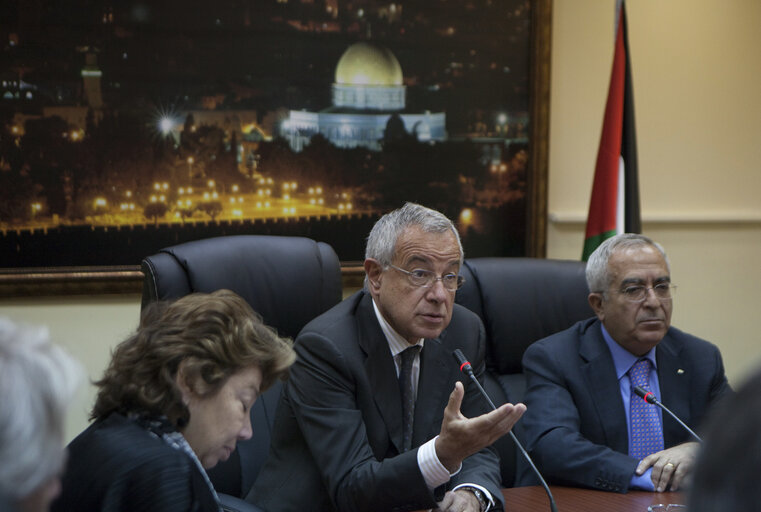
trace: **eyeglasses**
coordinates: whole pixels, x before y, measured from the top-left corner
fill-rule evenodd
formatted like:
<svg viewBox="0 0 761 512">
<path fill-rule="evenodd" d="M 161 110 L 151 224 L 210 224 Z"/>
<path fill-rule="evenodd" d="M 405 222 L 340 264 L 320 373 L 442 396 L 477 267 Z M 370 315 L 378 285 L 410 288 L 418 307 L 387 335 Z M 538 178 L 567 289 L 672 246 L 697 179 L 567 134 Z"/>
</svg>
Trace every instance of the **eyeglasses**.
<svg viewBox="0 0 761 512">
<path fill-rule="evenodd" d="M 656 504 L 648 506 L 648 512 L 681 512 L 686 509 L 686 505 L 680 504 Z"/>
<path fill-rule="evenodd" d="M 416 287 L 428 288 L 434 285 L 435 281 L 441 281 L 444 287 L 450 291 L 455 291 L 461 287 L 465 280 L 462 276 L 454 273 L 450 273 L 439 276 L 434 272 L 429 270 L 417 269 L 410 271 L 400 268 L 390 263 L 388 266 L 406 275 L 410 284 Z"/>
<path fill-rule="evenodd" d="M 630 285 L 618 291 L 627 301 L 635 303 L 640 303 L 645 301 L 648 295 L 649 290 L 652 289 L 656 297 L 661 301 L 668 301 L 673 299 L 673 295 L 677 287 L 671 283 L 663 282 L 650 287 L 641 285 Z"/>
</svg>

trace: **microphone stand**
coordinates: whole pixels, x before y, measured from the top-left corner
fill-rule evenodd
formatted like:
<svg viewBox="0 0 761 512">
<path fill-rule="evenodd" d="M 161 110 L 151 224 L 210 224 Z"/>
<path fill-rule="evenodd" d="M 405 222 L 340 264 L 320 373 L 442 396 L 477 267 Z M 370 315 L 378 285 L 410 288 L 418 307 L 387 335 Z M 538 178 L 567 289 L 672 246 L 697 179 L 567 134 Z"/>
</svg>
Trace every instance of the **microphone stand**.
<svg viewBox="0 0 761 512">
<path fill-rule="evenodd" d="M 539 479 L 549 499 L 552 512 L 558 512 L 554 498 L 545 480 L 531 458 L 517 438 L 511 429 L 508 433 L 523 456 Z M 477 388 L 493 410 L 497 408 L 475 376 L 470 364 L 459 349 L 457 349 L 452 353 L 460 366 L 460 370 L 464 372 L 476 386 Z"/>
</svg>

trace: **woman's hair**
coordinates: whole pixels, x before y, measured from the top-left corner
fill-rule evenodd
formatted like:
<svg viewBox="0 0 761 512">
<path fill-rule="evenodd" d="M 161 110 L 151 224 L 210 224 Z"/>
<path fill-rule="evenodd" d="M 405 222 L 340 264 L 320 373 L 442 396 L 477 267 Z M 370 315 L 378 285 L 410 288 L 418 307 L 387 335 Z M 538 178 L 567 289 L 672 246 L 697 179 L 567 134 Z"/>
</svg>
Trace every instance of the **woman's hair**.
<svg viewBox="0 0 761 512">
<path fill-rule="evenodd" d="M 188 423 L 189 413 L 176 383 L 178 368 L 183 362 L 183 371 L 189 382 L 197 383 L 198 392 L 204 396 L 212 395 L 220 389 L 231 375 L 246 367 L 257 366 L 262 372 L 262 392 L 270 387 L 277 378 L 286 379 L 290 365 L 296 360 L 291 340 L 279 337 L 273 328 L 266 326 L 245 300 L 229 290 L 220 290 L 209 294 L 197 293 L 185 296 L 173 302 L 154 303 L 146 309 L 136 332 L 116 347 L 110 363 L 103 376 L 95 385 L 99 388 L 90 419 L 103 419 L 113 412 L 165 416 L 178 428 Z"/>
<path fill-rule="evenodd" d="M 0 417 L 0 503 L 5 498 L 17 501 L 27 496 L 63 469 L 64 461 L 64 423 L 66 411 L 81 380 L 83 372 L 81 366 L 62 349 L 51 343 L 47 328 L 43 327 L 18 325 L 8 319 L 0 317 Z"/>
</svg>

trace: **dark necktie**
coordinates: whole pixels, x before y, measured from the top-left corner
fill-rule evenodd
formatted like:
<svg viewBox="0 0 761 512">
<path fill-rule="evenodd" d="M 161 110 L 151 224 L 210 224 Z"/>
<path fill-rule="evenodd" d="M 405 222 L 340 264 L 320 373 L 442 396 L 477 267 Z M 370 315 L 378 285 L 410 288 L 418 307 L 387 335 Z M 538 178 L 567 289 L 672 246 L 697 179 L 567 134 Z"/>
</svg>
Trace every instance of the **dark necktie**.
<svg viewBox="0 0 761 512">
<path fill-rule="evenodd" d="M 651 363 L 649 359 L 641 359 L 632 366 L 628 372 L 631 386 L 630 405 L 630 423 L 632 439 L 630 456 L 640 460 L 650 454 L 662 450 L 664 446 L 663 434 L 658 413 L 656 406 L 647 402 L 634 393 L 634 387 L 640 386 L 649 392 L 649 376 L 651 368 Z"/>
<path fill-rule="evenodd" d="M 411 448 L 415 403 L 415 397 L 413 392 L 412 371 L 413 362 L 415 357 L 421 348 L 418 344 L 404 350 L 401 354 L 401 361 L 399 377 L 399 384 L 401 393 L 402 409 L 403 431 L 403 451 L 407 451 Z"/>
</svg>

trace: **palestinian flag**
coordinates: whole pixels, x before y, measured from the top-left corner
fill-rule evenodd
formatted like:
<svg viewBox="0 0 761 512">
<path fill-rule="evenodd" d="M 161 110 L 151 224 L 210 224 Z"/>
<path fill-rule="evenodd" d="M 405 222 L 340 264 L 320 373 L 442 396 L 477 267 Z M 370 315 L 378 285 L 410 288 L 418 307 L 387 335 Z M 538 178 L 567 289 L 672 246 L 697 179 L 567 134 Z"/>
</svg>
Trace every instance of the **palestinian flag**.
<svg viewBox="0 0 761 512">
<path fill-rule="evenodd" d="M 600 144 L 597 157 L 593 187 L 588 215 L 582 260 L 586 261 L 591 253 L 606 239 L 620 233 L 641 233 L 641 224 L 638 182 L 637 155 L 633 96 L 627 33 L 625 2 L 621 4 L 615 44 L 615 52 Z"/>
</svg>

